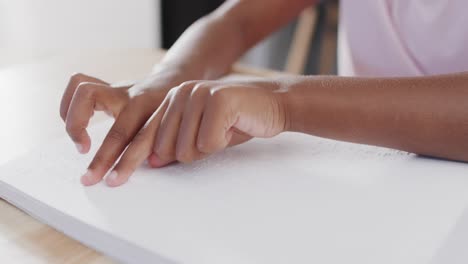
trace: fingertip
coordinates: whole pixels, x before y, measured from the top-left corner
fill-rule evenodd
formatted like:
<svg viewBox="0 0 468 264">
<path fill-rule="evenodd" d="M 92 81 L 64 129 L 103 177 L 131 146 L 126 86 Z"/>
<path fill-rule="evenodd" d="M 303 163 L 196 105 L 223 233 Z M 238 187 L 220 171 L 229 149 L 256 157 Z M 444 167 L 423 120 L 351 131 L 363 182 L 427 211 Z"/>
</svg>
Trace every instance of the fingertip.
<svg viewBox="0 0 468 264">
<path fill-rule="evenodd" d="M 91 148 L 90 144 L 85 144 L 84 143 L 82 152 L 79 153 L 84 154 L 90 153 L 89 152 Z"/>
<path fill-rule="evenodd" d="M 75 143 L 76 148 L 79 153 L 81 154 L 85 154 L 89 153 L 90 149 L 90 144 Z"/>
<path fill-rule="evenodd" d="M 147 160 L 150 167 L 155 168 L 160 168 L 165 166 L 173 162 L 174 161 L 164 161 L 158 157 L 158 155 L 154 153 L 152 153 L 148 158 Z"/>
<path fill-rule="evenodd" d="M 91 139 L 88 133 L 86 132 L 84 139 L 81 144 L 82 144 L 83 148 L 83 152 L 80 153 L 85 154 L 89 152 L 91 148 Z"/>
<path fill-rule="evenodd" d="M 75 143 L 76 148 L 77 150 L 80 154 L 84 154 L 88 153 L 90 148 L 89 147 L 85 147 L 83 144 L 79 143 Z"/>
<path fill-rule="evenodd" d="M 148 163 L 150 167 L 155 168 L 161 167 L 162 162 L 160 158 L 154 153 L 152 153 L 148 158 Z"/>
<path fill-rule="evenodd" d="M 72 140 L 74 141 L 75 146 L 77 150 L 80 154 L 85 154 L 89 152 L 91 147 L 91 139 L 87 133 L 86 130 L 83 135 L 79 138 L 73 138 L 72 136 Z"/>
<path fill-rule="evenodd" d="M 80 181 L 83 186 L 91 186 L 94 184 L 85 178 L 81 177 Z"/>
<path fill-rule="evenodd" d="M 118 173 L 118 172 L 114 170 L 106 177 L 106 184 L 110 187 L 116 187 L 121 185 L 128 181 L 128 177 L 125 177 L 122 173 Z"/>
<path fill-rule="evenodd" d="M 99 182 L 100 181 L 91 170 L 87 170 L 86 173 L 83 174 L 80 179 L 81 183 L 85 186 L 90 186 L 95 184 Z"/>
</svg>

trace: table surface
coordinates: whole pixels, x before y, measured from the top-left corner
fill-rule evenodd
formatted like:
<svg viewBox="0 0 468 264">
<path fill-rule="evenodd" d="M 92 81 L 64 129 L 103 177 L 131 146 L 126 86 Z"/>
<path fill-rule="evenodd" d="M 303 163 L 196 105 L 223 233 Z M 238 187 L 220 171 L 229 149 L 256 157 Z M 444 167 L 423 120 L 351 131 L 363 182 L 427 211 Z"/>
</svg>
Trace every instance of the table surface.
<svg viewBox="0 0 468 264">
<path fill-rule="evenodd" d="M 42 59 L 31 63 L 15 65 L 0 70 L 0 137 L 2 146 L 0 150 L 0 166 L 39 146 L 43 146 L 45 142 L 64 135 L 64 127 L 59 115 L 59 104 L 61 96 L 69 77 L 75 72 L 80 72 L 96 76 L 110 82 L 125 80 L 136 80 L 145 76 L 156 62 L 163 56 L 163 50 L 94 50 L 75 52 Z M 114 263 L 110 259 L 34 219 L 6 202 L 0 199 L 0 254 L 2 263 Z M 236 72 L 247 73 L 257 75 L 273 75 L 277 73 L 265 70 L 242 67 L 235 67 Z"/>
<path fill-rule="evenodd" d="M 80 72 L 89 74 L 110 82 L 126 80 L 136 80 L 145 76 L 164 53 L 160 50 L 96 50 L 92 51 L 77 51 L 66 54 L 41 59 L 31 63 L 14 65 L 0 70 L 0 166 L 39 146 L 44 146 L 49 140 L 66 135 L 63 123 L 59 116 L 59 105 L 62 94 L 68 80 L 72 73 Z M 0 199 L 0 263 L 113 263 L 114 261 L 34 219 L 6 202 Z M 465 246 L 468 242 L 468 210 L 464 212 L 456 222 L 455 226 L 441 250 L 440 257 L 431 263 L 466 263 L 459 260 L 468 258 L 468 252 Z M 266 70 L 241 67 L 235 67 L 235 72 L 264 76 L 273 76 L 281 73 Z M 91 122 L 95 122 L 100 119 L 98 114 Z"/>
</svg>

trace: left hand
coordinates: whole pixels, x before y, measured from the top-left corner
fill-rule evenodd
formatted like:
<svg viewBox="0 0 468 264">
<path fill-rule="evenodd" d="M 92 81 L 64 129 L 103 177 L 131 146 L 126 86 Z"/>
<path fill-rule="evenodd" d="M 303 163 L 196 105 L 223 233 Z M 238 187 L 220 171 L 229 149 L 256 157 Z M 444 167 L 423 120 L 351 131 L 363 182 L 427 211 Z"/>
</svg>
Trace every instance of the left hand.
<svg viewBox="0 0 468 264">
<path fill-rule="evenodd" d="M 155 168 L 173 161 L 188 163 L 198 160 L 232 145 L 243 143 L 253 137 L 272 137 L 284 131 L 287 123 L 285 109 L 279 82 L 267 80 L 255 80 L 253 81 L 192 81 L 183 83 L 169 92 L 163 102 L 131 142 L 116 165 L 106 179 L 108 186 L 118 186 L 125 183 L 138 166 L 148 158 L 148 164 Z"/>
</svg>

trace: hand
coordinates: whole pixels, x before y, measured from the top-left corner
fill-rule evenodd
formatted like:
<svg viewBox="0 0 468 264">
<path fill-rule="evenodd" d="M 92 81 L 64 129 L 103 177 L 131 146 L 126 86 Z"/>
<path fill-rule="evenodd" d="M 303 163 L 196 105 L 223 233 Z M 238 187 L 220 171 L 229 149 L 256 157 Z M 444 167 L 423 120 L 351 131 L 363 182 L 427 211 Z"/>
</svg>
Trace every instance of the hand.
<svg viewBox="0 0 468 264">
<path fill-rule="evenodd" d="M 132 86 L 115 87 L 99 79 L 82 74 L 76 74 L 72 76 L 62 98 L 60 109 L 60 115 L 65 122 L 67 132 L 76 145 L 79 152 L 83 154 L 90 150 L 91 141 L 86 129 L 94 111 L 104 111 L 113 116 L 116 120 L 106 137 L 89 168 L 89 172 L 81 178 L 83 185 L 91 185 L 100 181 L 135 135 L 159 106 L 163 100 L 170 88 L 178 85 L 184 80 L 182 74 L 175 70 L 160 71 L 141 82 Z M 160 161 L 159 166 L 166 165 Z"/>
<path fill-rule="evenodd" d="M 91 141 L 86 129 L 90 119 L 93 115 L 95 111 L 105 111 L 109 116 L 117 117 L 129 100 L 128 90 L 131 86 L 113 87 L 108 83 L 93 77 L 78 73 L 72 76 L 62 98 L 60 109 L 60 115 L 62 119 L 66 124 L 66 129 L 69 135 L 76 145 L 78 151 L 83 154 L 87 153 L 91 146 Z"/>
<path fill-rule="evenodd" d="M 230 146 L 244 142 L 252 137 L 272 137 L 285 130 L 286 122 L 285 106 L 281 97 L 280 86 L 276 81 L 256 81 L 247 82 L 205 81 L 192 81 L 183 83 L 169 92 L 160 106 L 130 143 L 127 137 L 110 136 L 111 141 L 105 142 L 90 166 L 92 175 L 97 175 L 101 177 L 121 154 L 125 146 L 129 145 L 125 152 L 106 180 L 107 184 L 111 186 L 117 186 L 125 183 L 137 167 L 147 158 L 150 165 L 157 167 L 175 160 L 186 163 L 200 159 Z"/>
</svg>

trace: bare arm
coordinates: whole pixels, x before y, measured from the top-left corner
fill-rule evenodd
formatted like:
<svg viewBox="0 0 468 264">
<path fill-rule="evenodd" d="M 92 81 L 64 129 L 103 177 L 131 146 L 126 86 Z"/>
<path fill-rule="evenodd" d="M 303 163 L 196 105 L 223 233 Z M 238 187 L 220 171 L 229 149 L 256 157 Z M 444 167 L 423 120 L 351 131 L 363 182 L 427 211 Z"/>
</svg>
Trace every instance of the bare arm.
<svg viewBox="0 0 468 264">
<path fill-rule="evenodd" d="M 468 72 L 455 74 L 425 77 L 403 78 L 352 78 L 330 77 L 307 77 L 296 80 L 295 84 L 289 86 L 283 96 L 286 102 L 287 124 L 287 130 L 301 132 L 335 139 L 394 148 L 419 154 L 455 160 L 468 161 Z"/>
<path fill-rule="evenodd" d="M 282 0 L 232 0 L 227 2 L 215 11 L 194 23 L 177 41 L 168 52 L 162 62 L 156 68 L 163 68 L 169 65 L 176 65 L 190 73 L 192 79 L 215 79 L 228 72 L 232 64 L 236 61 L 249 49 L 255 44 L 297 16 L 302 10 L 317 1 L 311 0 L 298 0 L 294 1 Z"/>
<path fill-rule="evenodd" d="M 175 157 L 180 162 L 190 162 L 203 158 L 232 144 L 234 138 L 239 134 L 251 137 L 272 137 L 284 131 L 294 131 L 334 139 L 393 148 L 424 155 L 468 162 L 468 72 L 455 74 L 425 77 L 403 78 L 351 78 L 331 76 L 292 76 L 270 79 L 243 81 L 199 81 L 187 82 L 171 91 L 167 98 L 168 102 L 173 101 L 186 102 L 173 107 L 168 103 L 163 105 L 150 120 L 149 125 L 143 129 L 130 146 L 114 169 L 115 178 L 111 177 L 106 181 L 113 187 L 124 183 L 133 172 L 136 165 L 151 153 L 149 163 L 154 165 L 157 157 L 164 159 Z M 164 119 L 164 115 L 171 115 L 177 120 L 182 120 L 180 126 Z"/>
<path fill-rule="evenodd" d="M 234 143 L 237 136 L 252 137 L 272 137 L 284 131 L 294 131 L 334 139 L 393 148 L 424 155 L 468 162 L 468 72 L 455 74 L 425 77 L 401 78 L 354 78 L 330 76 L 288 76 L 272 79 L 260 79 L 237 81 L 196 81 L 186 82 L 171 91 L 161 106 L 150 119 L 148 123 L 134 139 L 107 179 L 107 183 L 113 187 L 125 183 L 137 166 L 150 155 L 148 161 L 151 166 L 157 167 L 161 165 L 160 160 L 177 160 L 183 162 L 191 162 L 217 152 Z"/>
</svg>

